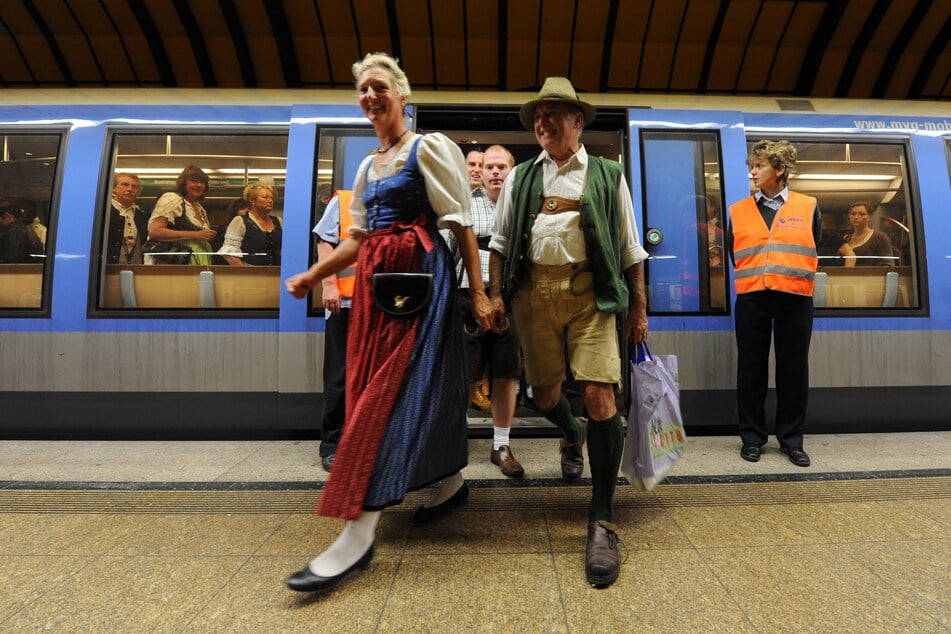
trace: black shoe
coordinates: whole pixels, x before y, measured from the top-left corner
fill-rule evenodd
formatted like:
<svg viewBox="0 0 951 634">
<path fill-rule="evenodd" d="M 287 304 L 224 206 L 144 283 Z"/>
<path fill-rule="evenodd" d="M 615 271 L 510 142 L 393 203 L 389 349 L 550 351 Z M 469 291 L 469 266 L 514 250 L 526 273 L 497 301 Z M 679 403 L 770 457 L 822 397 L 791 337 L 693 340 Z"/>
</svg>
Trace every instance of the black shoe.
<svg viewBox="0 0 951 634">
<path fill-rule="evenodd" d="M 759 462 L 761 455 L 761 449 L 758 445 L 747 443 L 743 443 L 740 454 L 743 459 L 752 462 Z"/>
<path fill-rule="evenodd" d="M 781 450 L 788 455 L 790 462 L 799 467 L 809 467 L 811 463 L 809 456 L 802 448 L 796 448 L 781 446 Z"/>
<path fill-rule="evenodd" d="M 335 454 L 331 454 L 329 455 L 321 457 L 321 462 L 322 466 L 325 471 L 330 472 L 333 462 L 334 462 Z"/>
<path fill-rule="evenodd" d="M 368 550 L 358 561 L 338 575 L 327 577 L 318 576 L 312 572 L 308 566 L 290 576 L 285 582 L 290 589 L 300 592 L 313 592 L 322 593 L 330 591 L 352 572 L 366 568 L 374 556 L 374 547 L 372 543 Z"/>
<path fill-rule="evenodd" d="M 446 515 L 456 507 L 464 503 L 468 497 L 469 491 L 468 485 L 464 482 L 460 488 L 448 499 L 440 504 L 432 507 L 421 506 L 414 514 L 411 521 L 414 526 L 423 526 L 429 524 Z"/>
</svg>

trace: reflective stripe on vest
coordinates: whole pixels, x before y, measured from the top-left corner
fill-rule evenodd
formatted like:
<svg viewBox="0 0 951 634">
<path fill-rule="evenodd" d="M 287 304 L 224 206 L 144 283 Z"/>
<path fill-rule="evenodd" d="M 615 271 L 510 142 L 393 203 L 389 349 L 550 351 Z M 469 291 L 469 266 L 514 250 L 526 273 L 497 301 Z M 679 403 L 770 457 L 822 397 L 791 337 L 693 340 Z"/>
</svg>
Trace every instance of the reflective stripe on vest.
<svg viewBox="0 0 951 634">
<path fill-rule="evenodd" d="M 813 295 L 814 277 L 819 262 L 812 228 L 817 199 L 791 191 L 788 199 L 779 209 L 770 228 L 766 227 L 761 214 L 752 196 L 738 202 L 730 207 L 735 265 L 734 277 L 736 293 L 740 294 L 764 290 L 773 290 L 807 296 Z"/>
<path fill-rule="evenodd" d="M 350 190 L 338 190 L 335 196 L 338 196 L 339 216 L 339 234 L 341 242 L 349 236 L 349 230 L 353 223 L 350 206 L 354 193 Z M 338 289 L 342 297 L 347 298 L 352 298 L 354 291 L 357 263 L 355 262 L 350 266 L 342 270 L 337 272 L 336 277 Z"/>
</svg>

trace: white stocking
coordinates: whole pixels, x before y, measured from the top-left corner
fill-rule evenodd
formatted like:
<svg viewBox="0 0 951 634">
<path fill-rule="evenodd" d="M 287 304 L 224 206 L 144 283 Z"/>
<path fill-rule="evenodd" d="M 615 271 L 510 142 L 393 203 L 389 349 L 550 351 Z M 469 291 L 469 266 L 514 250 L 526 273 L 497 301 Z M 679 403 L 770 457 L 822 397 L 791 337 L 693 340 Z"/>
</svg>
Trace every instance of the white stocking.
<svg viewBox="0 0 951 634">
<path fill-rule="evenodd" d="M 375 530 L 381 511 L 363 511 L 356 520 L 347 521 L 339 536 L 331 546 L 309 563 L 310 570 L 316 575 L 323 577 L 332 577 L 340 574 L 355 564 L 368 550 L 375 540 Z"/>
<path fill-rule="evenodd" d="M 434 491 L 430 499 L 423 506 L 430 508 L 443 503 L 455 494 L 462 486 L 464 482 L 461 472 L 457 473 L 441 481 L 438 488 Z"/>
</svg>

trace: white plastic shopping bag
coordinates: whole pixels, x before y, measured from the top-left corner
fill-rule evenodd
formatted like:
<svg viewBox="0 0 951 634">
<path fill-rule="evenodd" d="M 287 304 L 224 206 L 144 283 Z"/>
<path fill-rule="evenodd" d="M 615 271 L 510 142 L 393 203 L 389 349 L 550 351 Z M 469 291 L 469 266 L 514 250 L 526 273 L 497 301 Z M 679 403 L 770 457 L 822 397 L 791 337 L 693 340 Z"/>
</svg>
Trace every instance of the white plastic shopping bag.
<svg viewBox="0 0 951 634">
<path fill-rule="evenodd" d="M 628 419 L 628 425 L 621 470 L 637 486 L 649 491 L 665 478 L 670 469 L 683 454 L 686 447 L 686 440 L 680 406 L 677 360 L 676 355 L 651 355 L 645 342 L 636 345 L 636 354 L 631 360 L 631 404 Z"/>
</svg>

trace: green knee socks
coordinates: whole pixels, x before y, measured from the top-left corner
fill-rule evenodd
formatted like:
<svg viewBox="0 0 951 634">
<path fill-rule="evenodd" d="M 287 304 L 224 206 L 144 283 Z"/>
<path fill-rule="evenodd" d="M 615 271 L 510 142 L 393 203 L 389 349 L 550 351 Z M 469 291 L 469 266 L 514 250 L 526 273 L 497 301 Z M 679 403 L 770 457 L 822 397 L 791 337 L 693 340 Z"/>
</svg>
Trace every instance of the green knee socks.
<svg viewBox="0 0 951 634">
<path fill-rule="evenodd" d="M 622 420 L 618 412 L 610 419 L 601 421 L 589 419 L 587 427 L 587 440 L 589 463 L 592 476 L 592 498 L 589 510 L 589 521 L 612 520 L 612 502 L 623 451 L 624 437 Z"/>
<path fill-rule="evenodd" d="M 542 412 L 545 418 L 551 422 L 563 432 L 564 436 L 569 443 L 575 443 L 581 440 L 581 429 L 578 422 L 571 412 L 570 405 L 566 397 L 562 394 L 557 404 L 550 410 L 546 412 Z"/>
</svg>

